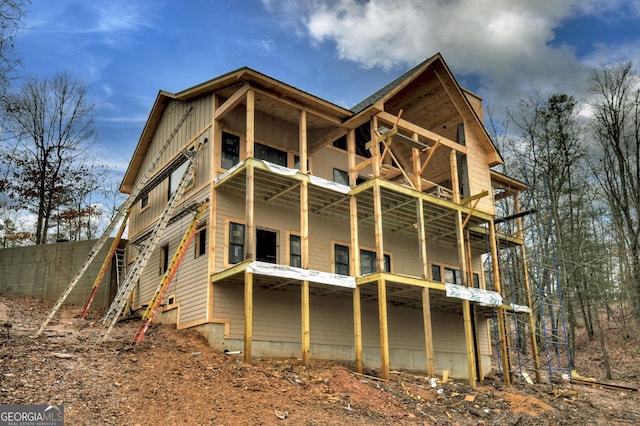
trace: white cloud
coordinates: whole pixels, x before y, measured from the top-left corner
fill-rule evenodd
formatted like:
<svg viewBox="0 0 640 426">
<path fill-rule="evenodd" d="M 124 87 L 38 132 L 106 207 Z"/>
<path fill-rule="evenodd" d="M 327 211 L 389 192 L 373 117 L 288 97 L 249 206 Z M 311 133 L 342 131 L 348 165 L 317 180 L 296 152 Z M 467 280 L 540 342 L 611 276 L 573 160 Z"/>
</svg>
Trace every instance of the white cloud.
<svg viewBox="0 0 640 426">
<path fill-rule="evenodd" d="M 351 61 L 365 68 L 380 68 L 386 71 L 403 71 L 440 51 L 456 76 L 474 76 L 481 82 L 480 94 L 496 99 L 520 100 L 532 87 L 543 93 L 557 91 L 580 92 L 590 65 L 577 58 L 573 46 L 555 43 L 555 33 L 566 21 L 579 16 L 615 16 L 625 11 L 633 14 L 634 7 L 624 0 L 541 0 L 537 1 L 515 0 L 315 0 L 304 10 L 292 5 L 290 0 L 262 0 L 267 10 L 293 13 L 304 22 L 313 43 L 331 45 L 340 59 Z"/>
</svg>

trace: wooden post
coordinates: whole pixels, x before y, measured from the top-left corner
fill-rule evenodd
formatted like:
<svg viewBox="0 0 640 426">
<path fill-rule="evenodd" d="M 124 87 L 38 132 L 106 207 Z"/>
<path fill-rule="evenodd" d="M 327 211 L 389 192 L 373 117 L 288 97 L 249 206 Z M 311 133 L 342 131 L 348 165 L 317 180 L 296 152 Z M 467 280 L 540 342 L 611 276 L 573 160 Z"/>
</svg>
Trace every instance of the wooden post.
<svg viewBox="0 0 640 426">
<path fill-rule="evenodd" d="M 503 374 L 503 381 L 505 385 L 511 385 L 510 368 L 510 364 L 508 356 L 506 337 L 506 331 L 504 313 L 504 309 L 501 307 L 497 309 L 497 314 L 499 338 L 499 349 L 501 353 L 501 357 Z M 500 274 L 498 260 L 498 256 L 494 221 L 490 219 L 489 226 L 489 230 L 490 248 L 492 264 L 494 290 L 499 293 L 502 294 L 500 282 Z"/>
<path fill-rule="evenodd" d="M 386 283 L 384 278 L 378 279 L 378 300 L 380 335 L 381 362 L 382 378 L 389 379 L 389 358 L 387 312 L 386 287 Z M 382 202 L 380 185 L 377 180 L 373 187 L 374 211 L 374 220 L 377 262 L 377 271 L 380 272 L 384 271 L 384 254 L 382 216 Z"/>
<path fill-rule="evenodd" d="M 251 261 L 255 260 L 256 246 L 256 237 L 254 217 L 254 189 L 255 183 L 254 174 L 255 172 L 252 164 L 248 164 L 246 170 L 245 207 L 246 229 L 245 237 L 246 243 L 246 248 L 245 259 Z M 244 294 L 245 316 L 244 345 L 244 358 L 245 362 L 251 361 L 252 337 L 253 307 L 253 274 L 249 272 L 245 272 L 245 290 Z M 254 152 L 254 113 L 255 93 L 250 89 L 247 93 L 246 122 L 246 158 L 253 158 Z"/>
<path fill-rule="evenodd" d="M 360 267 L 358 219 L 357 199 L 355 195 L 350 195 L 350 227 L 351 249 L 351 267 L 350 274 L 355 277 L 359 275 Z M 356 370 L 359 374 L 363 372 L 362 333 L 360 288 L 356 285 L 353 294 L 354 337 L 354 342 Z M 352 128 L 347 134 L 348 158 L 350 182 L 350 186 L 355 186 L 357 180 L 356 159 L 355 132 Z"/>
<path fill-rule="evenodd" d="M 433 377 L 435 373 L 435 367 L 433 341 L 431 313 L 429 287 L 422 288 L 422 300 L 423 324 L 425 344 L 427 372 L 430 377 Z M 416 199 L 417 207 L 417 217 L 419 248 L 422 267 L 423 279 L 429 279 L 429 274 L 427 248 L 425 231 L 423 199 Z"/>
<path fill-rule="evenodd" d="M 216 259 L 215 254 L 215 247 L 217 227 L 217 201 L 217 191 L 213 183 L 217 175 L 217 171 L 220 158 L 219 153 L 221 148 L 222 138 L 222 131 L 218 122 L 212 118 L 212 127 L 210 131 L 211 140 L 209 144 L 210 154 L 210 171 L 209 182 L 210 192 L 209 196 L 210 200 L 209 206 L 208 237 L 207 245 L 208 261 L 208 279 L 207 316 L 207 321 L 212 321 L 214 317 L 214 288 L 211 282 L 211 278 L 215 271 L 215 263 Z M 214 115 L 218 104 L 218 97 L 213 95 L 212 116 Z"/>
<path fill-rule="evenodd" d="M 309 268 L 309 228 L 308 205 L 308 184 L 306 180 L 302 180 L 300 187 L 300 215 L 301 237 L 301 266 L 304 270 Z M 304 366 L 308 365 L 310 360 L 310 306 L 309 281 L 304 280 L 302 284 L 301 289 L 301 323 L 302 334 L 301 338 L 302 348 L 302 359 Z M 302 173 L 307 173 L 307 128 L 306 111 L 301 109 L 299 119 L 299 141 L 300 163 L 300 169 Z"/>
<path fill-rule="evenodd" d="M 380 278 L 378 281 L 378 299 L 380 338 L 381 360 L 381 376 L 385 379 L 389 379 L 390 372 L 389 357 L 388 328 L 387 306 L 386 287 L 386 282 L 384 278 Z"/>
<path fill-rule="evenodd" d="M 476 382 L 476 355 L 475 344 L 473 336 L 473 322 L 471 317 L 470 302 L 467 300 L 462 300 L 462 306 L 468 367 L 469 384 L 475 388 Z M 468 284 L 466 254 L 463 225 L 462 214 L 461 209 L 456 209 L 455 220 L 458 252 L 461 276 L 464 285 Z M 458 177 L 457 160 L 456 151 L 452 149 L 450 152 L 450 162 L 453 197 L 453 202 L 459 205 L 460 201 L 460 195 Z"/>
<path fill-rule="evenodd" d="M 376 130 L 378 126 L 377 117 L 373 116 L 371 119 L 371 141 L 372 147 L 371 151 L 372 155 L 372 170 L 373 178 L 379 178 L 381 171 L 381 162 L 379 144 L 377 141 L 377 134 Z"/>
<path fill-rule="evenodd" d="M 244 362 L 251 362 L 252 342 L 252 333 L 253 311 L 253 275 L 251 272 L 245 271 L 244 296 L 244 312 L 245 316 L 244 331 Z"/>
<path fill-rule="evenodd" d="M 247 91 L 246 108 L 246 158 L 254 158 L 255 129 L 255 92 L 251 89 Z"/>
<path fill-rule="evenodd" d="M 361 310 L 361 304 L 360 287 L 356 286 L 353 293 L 354 328 L 355 359 L 356 363 L 356 370 L 359 374 L 363 372 L 363 362 L 362 339 Z"/>
<path fill-rule="evenodd" d="M 531 350 L 533 355 L 536 380 L 539 383 L 543 382 L 542 381 L 540 370 L 540 364 L 536 336 L 536 320 L 532 312 L 527 313 L 530 330 L 530 334 Z M 532 308 L 532 303 L 530 286 L 530 282 L 527 265 L 527 259 L 525 246 L 524 243 L 521 247 L 522 258 L 521 262 L 524 284 L 525 298 L 528 307 Z M 517 235 L 524 241 L 521 216 L 516 219 Z M 519 197 L 515 193 L 514 200 L 514 211 L 516 212 L 520 211 Z"/>
<path fill-rule="evenodd" d="M 422 192 L 422 182 L 421 169 L 422 171 L 420 156 L 420 151 L 416 148 L 412 148 L 412 172 L 414 179 L 414 187 L 418 192 Z M 412 139 L 418 141 L 419 139 L 417 132 L 412 134 Z"/>
</svg>

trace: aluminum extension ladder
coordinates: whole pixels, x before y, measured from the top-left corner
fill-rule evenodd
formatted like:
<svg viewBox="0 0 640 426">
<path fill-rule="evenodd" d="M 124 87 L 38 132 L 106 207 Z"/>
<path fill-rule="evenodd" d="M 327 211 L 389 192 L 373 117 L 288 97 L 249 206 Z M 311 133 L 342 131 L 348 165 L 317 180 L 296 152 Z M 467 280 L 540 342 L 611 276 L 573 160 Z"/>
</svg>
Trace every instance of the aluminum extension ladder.
<svg viewBox="0 0 640 426">
<path fill-rule="evenodd" d="M 153 229 L 150 237 L 140 249 L 140 254 L 132 265 L 123 284 L 120 288 L 109 308 L 102 321 L 104 328 L 96 343 L 103 343 L 117 322 L 144 269 L 144 268 L 168 223 L 178 202 L 187 186 L 195 175 L 195 169 L 197 165 L 197 157 L 204 143 L 200 142 L 194 150 L 183 151 L 182 154 L 187 156 L 187 169 L 183 175 L 177 188 L 172 195 L 165 208 L 155 225 Z"/>
<path fill-rule="evenodd" d="M 161 304 L 167 290 L 176 274 L 190 244 L 195 237 L 196 231 L 201 219 L 205 212 L 208 205 L 208 200 L 205 200 L 200 206 L 196 214 L 190 223 L 169 265 L 168 269 L 164 275 L 158 287 L 148 305 L 142 317 L 142 322 L 134 337 L 132 344 L 134 345 L 141 342 L 158 309 Z"/>
<path fill-rule="evenodd" d="M 54 316 L 88 269 L 108 239 L 111 234 L 119 223 L 126 224 L 126 219 L 132 206 L 134 205 L 142 191 L 153 176 L 156 168 L 167 148 L 193 109 L 191 106 L 181 118 L 161 148 L 148 165 L 139 181 L 134 187 L 126 200 L 119 208 L 113 219 L 107 227 L 102 235 L 96 242 L 90 251 L 87 259 L 58 299 L 49 313 L 43 322 L 32 337 L 39 337 L 50 321 Z"/>
</svg>

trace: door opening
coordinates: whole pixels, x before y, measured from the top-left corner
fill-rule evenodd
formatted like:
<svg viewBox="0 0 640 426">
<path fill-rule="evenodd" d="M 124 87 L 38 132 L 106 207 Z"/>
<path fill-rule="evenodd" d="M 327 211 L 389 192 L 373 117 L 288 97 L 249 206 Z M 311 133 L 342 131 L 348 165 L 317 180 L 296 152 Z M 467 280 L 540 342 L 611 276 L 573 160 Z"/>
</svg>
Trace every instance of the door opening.
<svg viewBox="0 0 640 426">
<path fill-rule="evenodd" d="M 256 260 L 271 263 L 277 263 L 277 234 L 276 232 L 263 229 L 256 229 Z"/>
</svg>

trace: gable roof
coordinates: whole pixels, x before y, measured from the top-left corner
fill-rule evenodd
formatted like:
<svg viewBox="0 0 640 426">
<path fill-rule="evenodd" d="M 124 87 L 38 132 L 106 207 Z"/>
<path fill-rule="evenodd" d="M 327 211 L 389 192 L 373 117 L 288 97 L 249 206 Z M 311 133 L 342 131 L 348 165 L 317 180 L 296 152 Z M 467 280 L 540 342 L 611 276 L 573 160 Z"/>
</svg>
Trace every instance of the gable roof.
<svg viewBox="0 0 640 426">
<path fill-rule="evenodd" d="M 482 133 L 485 148 L 489 154 L 490 161 L 489 165 L 494 166 L 502 163 L 503 160 L 501 155 L 487 131 L 482 120 L 478 115 L 465 93 L 467 91 L 460 86 L 451 72 L 440 53 L 437 53 L 401 75 L 385 86 L 350 109 L 354 113 L 354 117 L 364 113 L 378 102 L 384 102 L 390 99 L 396 94 L 411 83 L 416 78 L 432 67 L 439 67 L 443 69 L 444 73 L 444 77 L 448 78 L 452 82 L 455 89 L 454 95 L 458 95 L 464 105 L 472 115 L 475 123 Z"/>
</svg>

